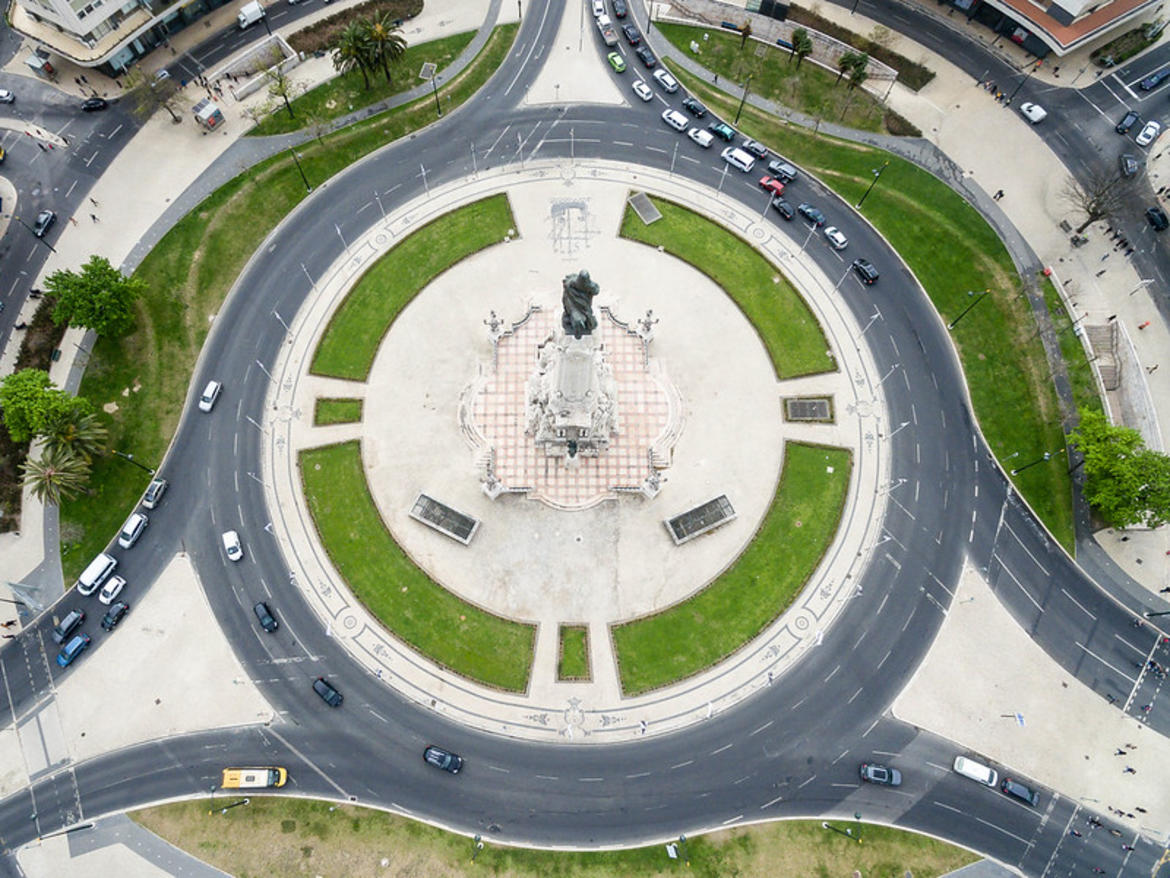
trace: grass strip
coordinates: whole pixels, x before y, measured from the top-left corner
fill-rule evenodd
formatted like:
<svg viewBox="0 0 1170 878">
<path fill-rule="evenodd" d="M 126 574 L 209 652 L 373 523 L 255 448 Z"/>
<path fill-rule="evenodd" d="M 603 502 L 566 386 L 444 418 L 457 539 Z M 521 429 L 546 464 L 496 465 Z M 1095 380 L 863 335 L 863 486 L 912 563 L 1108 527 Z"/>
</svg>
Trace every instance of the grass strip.
<svg viewBox="0 0 1170 878">
<path fill-rule="evenodd" d="M 99 409 L 106 408 L 111 445 L 157 466 L 166 450 L 181 413 L 194 364 L 215 315 L 246 262 L 268 234 L 307 195 L 299 174 L 287 152 L 262 162 L 221 187 L 172 228 L 134 273 L 147 282 L 148 293 L 139 301 L 136 331 L 123 339 L 98 339 L 79 391 Z M 150 476 L 116 457 L 95 459 L 89 493 L 62 505 L 61 547 L 66 579 L 74 577 L 117 531 L 145 487 Z M 306 173 L 315 185 L 323 182 L 365 155 L 434 121 L 433 97 L 429 96 L 297 148 Z M 438 91 L 445 107 L 453 108 L 470 98 L 497 69 L 512 45 L 518 24 L 498 26 L 471 64 Z"/>
<path fill-rule="evenodd" d="M 501 193 L 481 200 L 439 217 L 399 242 L 364 274 L 332 316 L 317 346 L 310 369 L 313 374 L 365 382 L 381 341 L 399 312 L 413 297 L 442 272 L 480 250 L 502 241 L 515 224 L 506 195 Z"/>
<path fill-rule="evenodd" d="M 314 416 L 314 426 L 322 426 L 346 423 L 354 423 L 360 421 L 362 417 L 363 400 L 355 398 L 318 398 L 315 403 Z"/>
<path fill-rule="evenodd" d="M 294 117 L 290 117 L 282 101 L 276 101 L 270 114 L 248 132 L 246 136 L 264 136 L 286 133 L 321 124 L 408 91 L 419 83 L 413 76 L 426 60 L 435 63 L 439 73 L 452 63 L 474 38 L 475 30 L 408 47 L 398 63 L 392 67 L 393 78 L 388 82 L 380 70 L 370 76 L 370 88 L 365 88 L 360 71 L 339 75 L 315 87 L 291 101 Z"/>
<path fill-rule="evenodd" d="M 655 197 L 654 202 L 663 218 L 647 226 L 628 205 L 620 231 L 621 236 L 664 249 L 708 276 L 732 298 L 755 328 L 768 351 L 778 376 L 784 378 L 835 371 L 837 366 L 828 342 L 809 307 L 778 269 L 742 239 L 705 217 L 674 203 Z"/>
<path fill-rule="evenodd" d="M 837 531 L 850 479 L 853 453 L 846 449 L 787 442 L 784 448 L 784 464 L 775 497 L 759 531 L 731 567 L 697 594 L 659 613 L 614 626 L 612 632 L 624 695 L 637 695 L 698 673 L 725 658 L 760 633 L 789 606 L 815 569 Z"/>
<path fill-rule="evenodd" d="M 301 451 L 298 458 L 305 496 L 323 546 L 357 598 L 397 636 L 430 659 L 470 679 L 498 689 L 517 692 L 527 688 L 536 626 L 517 623 L 483 611 L 435 583 L 410 559 L 388 532 L 368 488 L 359 442 L 351 441 Z"/>
<path fill-rule="evenodd" d="M 567 626 L 562 625 L 559 629 L 560 638 L 558 672 L 558 679 L 570 681 L 579 680 L 587 680 L 591 678 L 588 648 L 588 629 L 583 626 Z"/>
<path fill-rule="evenodd" d="M 1104 405 L 1099 393 L 1091 362 L 1086 355 L 1078 330 L 1066 309 L 1058 291 L 1050 278 L 1042 277 L 1041 281 L 1045 300 L 1059 343 L 1068 374 L 1076 410 L 1090 410 L 1104 413 Z"/>
<path fill-rule="evenodd" d="M 861 144 L 839 140 L 785 122 L 748 105 L 743 109 L 740 130 L 783 154 L 815 174 L 850 204 L 856 204 L 874 179 L 873 170 L 889 163 L 864 203 L 864 216 L 890 243 L 914 273 L 946 323 L 956 318 L 972 302 L 972 294 L 992 290 L 952 331 L 977 417 L 992 450 L 1002 462 L 1009 454 L 1030 461 L 1065 445 L 1059 404 L 1043 347 L 1034 334 L 1034 321 L 1021 281 L 1008 253 L 992 227 L 963 198 L 930 173 L 890 153 Z M 1051 532 L 1071 553 L 1074 549 L 1070 478 L 1062 455 L 1054 455 L 1049 462 L 1029 468 L 1013 480 Z M 738 101 L 711 89 L 696 78 L 676 69 L 674 73 L 688 89 L 723 116 L 734 116 Z M 872 295 L 888 295 L 890 279 L 882 279 Z"/>
</svg>

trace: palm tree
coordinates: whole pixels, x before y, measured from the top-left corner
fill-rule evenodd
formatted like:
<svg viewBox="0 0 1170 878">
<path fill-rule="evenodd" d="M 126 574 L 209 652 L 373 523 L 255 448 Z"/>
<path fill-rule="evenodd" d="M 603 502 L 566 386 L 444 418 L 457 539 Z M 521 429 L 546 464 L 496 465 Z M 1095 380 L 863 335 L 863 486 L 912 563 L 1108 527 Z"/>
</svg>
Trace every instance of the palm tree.
<svg viewBox="0 0 1170 878">
<path fill-rule="evenodd" d="M 865 52 L 856 57 L 849 76 L 849 87 L 851 90 L 862 84 L 868 77 L 868 67 L 869 55 Z"/>
<path fill-rule="evenodd" d="M 390 64 L 398 61 L 406 51 L 407 45 L 396 24 L 398 20 L 389 13 L 385 14 L 369 23 L 364 35 L 371 50 L 373 64 L 380 64 L 384 72 L 387 82 L 391 81 Z"/>
<path fill-rule="evenodd" d="M 108 432 L 95 413 L 80 414 L 75 413 L 52 426 L 45 436 L 45 449 L 62 452 L 89 462 L 95 454 L 105 451 Z"/>
<path fill-rule="evenodd" d="M 32 490 L 35 496 L 47 505 L 56 506 L 63 499 L 70 499 L 80 493 L 85 487 L 89 479 L 90 469 L 88 461 L 83 458 L 58 449 L 45 448 L 39 460 L 28 458 L 22 466 L 24 485 Z"/>
<path fill-rule="evenodd" d="M 844 52 L 839 58 L 837 64 L 839 70 L 839 74 L 835 84 L 839 84 L 844 75 L 855 68 L 859 56 L 853 52 Z"/>
<path fill-rule="evenodd" d="M 797 28 L 792 34 L 793 54 L 797 59 L 797 68 L 798 70 L 805 57 L 813 51 L 814 46 L 811 38 L 808 32 L 805 28 Z"/>
<path fill-rule="evenodd" d="M 368 73 L 370 65 L 370 53 L 363 22 L 353 21 L 339 34 L 333 49 L 332 59 L 334 67 L 339 73 L 346 74 L 356 69 L 362 73 L 365 90 L 370 88 Z"/>
</svg>

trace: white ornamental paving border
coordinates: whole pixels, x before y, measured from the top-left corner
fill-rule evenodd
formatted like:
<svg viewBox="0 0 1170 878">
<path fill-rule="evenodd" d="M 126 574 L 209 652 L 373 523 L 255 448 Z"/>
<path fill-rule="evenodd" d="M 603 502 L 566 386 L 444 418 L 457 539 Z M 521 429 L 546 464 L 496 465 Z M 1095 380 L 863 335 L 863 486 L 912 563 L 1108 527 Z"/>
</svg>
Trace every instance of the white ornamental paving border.
<svg viewBox="0 0 1170 878">
<path fill-rule="evenodd" d="M 855 586 L 874 554 L 888 502 L 890 463 L 885 439 L 886 407 L 877 370 L 867 349 L 858 344 L 863 332 L 835 291 L 844 278 L 832 279 L 800 257 L 800 244 L 729 196 L 662 172 L 601 161 L 533 161 L 495 169 L 440 187 L 384 216 L 314 283 L 314 293 L 291 323 L 289 337 L 274 367 L 266 409 L 263 449 L 263 479 L 274 534 L 290 566 L 290 578 L 328 629 L 362 667 L 404 696 L 453 720 L 491 732 L 530 739 L 604 743 L 681 729 L 733 706 L 784 673 L 812 649 L 855 591 Z M 802 594 L 779 619 L 721 663 L 675 685 L 633 698 L 612 697 L 610 703 L 587 704 L 579 697 L 543 704 L 523 693 L 506 693 L 478 685 L 433 663 L 393 637 L 350 592 L 320 544 L 302 494 L 292 433 L 313 412 L 297 410 L 296 401 L 318 339 L 334 310 L 365 271 L 401 238 L 441 215 L 487 196 L 559 177 L 583 186 L 594 182 L 621 185 L 678 202 L 729 228 L 782 268 L 819 320 L 846 380 L 837 382 L 835 408 L 855 412 L 858 433 L 854 447 L 854 471 L 838 533 Z M 779 382 L 785 396 L 817 391 L 816 377 Z"/>
</svg>

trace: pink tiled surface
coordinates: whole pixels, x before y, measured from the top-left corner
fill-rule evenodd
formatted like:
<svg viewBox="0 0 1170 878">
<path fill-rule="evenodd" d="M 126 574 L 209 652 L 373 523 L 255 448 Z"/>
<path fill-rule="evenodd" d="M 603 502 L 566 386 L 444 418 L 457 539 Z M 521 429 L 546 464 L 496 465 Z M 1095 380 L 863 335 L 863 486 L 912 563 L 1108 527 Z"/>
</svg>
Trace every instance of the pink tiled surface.
<svg viewBox="0 0 1170 878">
<path fill-rule="evenodd" d="M 537 367 L 539 346 L 554 330 L 559 334 L 559 309 L 538 310 L 513 334 L 499 338 L 496 369 L 475 400 L 472 418 L 495 451 L 495 475 L 509 490 L 526 489 L 531 497 L 564 508 L 585 508 L 615 496 L 616 489 L 637 489 L 649 474 L 649 450 L 656 437 L 665 429 L 669 417 L 667 396 L 645 370 L 642 340 L 620 327 L 603 311 L 595 334 L 603 345 L 617 385 L 618 432 L 611 436 L 609 448 L 598 457 L 579 457 L 576 465 L 568 468 L 561 457 L 546 456 L 525 432 L 527 382 Z"/>
</svg>

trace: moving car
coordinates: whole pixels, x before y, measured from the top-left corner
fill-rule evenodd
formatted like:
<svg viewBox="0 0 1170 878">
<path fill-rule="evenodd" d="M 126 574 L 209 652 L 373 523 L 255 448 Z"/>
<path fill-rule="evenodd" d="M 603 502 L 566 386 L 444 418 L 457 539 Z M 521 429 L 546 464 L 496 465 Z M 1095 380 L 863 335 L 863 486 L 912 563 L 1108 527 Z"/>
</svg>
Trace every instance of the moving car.
<svg viewBox="0 0 1170 878">
<path fill-rule="evenodd" d="M 142 504 L 145 508 L 153 510 L 157 507 L 166 491 L 169 484 L 167 480 L 160 477 L 156 477 L 150 483 L 143 497 Z"/>
<path fill-rule="evenodd" d="M 1018 799 L 1033 807 L 1037 806 L 1039 799 L 1039 793 L 1026 785 L 1009 777 L 1005 777 L 1000 786 L 1001 791 L 1008 795 Z"/>
<path fill-rule="evenodd" d="M 238 532 L 234 530 L 230 530 L 222 534 L 222 541 L 225 552 L 229 560 L 236 562 L 240 561 L 244 556 Z"/>
<path fill-rule="evenodd" d="M 663 121 L 670 127 L 677 131 L 685 131 L 687 127 L 687 120 L 685 116 L 677 110 L 667 109 L 662 114 Z"/>
<path fill-rule="evenodd" d="M 720 122 L 712 122 L 708 124 L 708 130 L 716 136 L 728 142 L 732 141 L 734 137 L 734 131 L 727 124 Z"/>
<path fill-rule="evenodd" d="M 322 677 L 317 677 L 313 683 L 313 690 L 331 707 L 339 707 L 343 701 L 343 697 L 340 692 L 329 683 Z"/>
<path fill-rule="evenodd" d="M 1161 133 L 1161 125 L 1157 122 L 1152 120 L 1146 123 L 1146 124 L 1135 138 L 1135 142 L 1142 147 L 1146 147 L 1155 141 Z"/>
<path fill-rule="evenodd" d="M 765 158 L 768 153 L 767 148 L 760 142 L 747 138 L 741 143 L 741 148 L 757 158 Z"/>
<path fill-rule="evenodd" d="M 50 210 L 44 210 L 38 214 L 34 225 L 33 232 L 36 237 L 40 238 L 44 237 L 56 220 L 56 215 L 54 211 Z"/>
<path fill-rule="evenodd" d="M 707 113 L 707 109 L 698 101 L 692 97 L 683 98 L 682 105 L 684 109 L 697 118 L 703 118 Z"/>
<path fill-rule="evenodd" d="M 789 163 L 778 159 L 769 162 L 768 167 L 769 173 L 786 183 L 793 182 L 796 178 L 798 173 L 796 168 Z"/>
<path fill-rule="evenodd" d="M 860 777 L 864 781 L 880 785 L 901 786 L 902 776 L 898 770 L 874 763 L 862 763 L 859 769 Z"/>
<path fill-rule="evenodd" d="M 1150 91 L 1157 87 L 1170 76 L 1170 68 L 1166 68 L 1157 71 L 1144 79 L 1139 83 L 1139 88 L 1144 91 Z"/>
<path fill-rule="evenodd" d="M 11 91 L 4 89 L 0 89 L 0 104 L 12 104 L 15 100 L 15 96 Z"/>
<path fill-rule="evenodd" d="M 1154 206 L 1147 209 L 1145 213 L 1147 220 L 1156 231 L 1163 231 L 1170 226 L 1170 220 L 1164 210 L 1159 206 Z"/>
<path fill-rule="evenodd" d="M 80 108 L 86 112 L 91 112 L 104 110 L 108 108 L 109 104 L 104 98 L 98 97 L 94 97 L 84 100 Z"/>
<path fill-rule="evenodd" d="M 259 602 L 253 606 L 253 610 L 263 630 L 270 633 L 278 630 L 279 624 L 270 611 L 265 602 Z"/>
<path fill-rule="evenodd" d="M 222 390 L 222 383 L 213 380 L 208 382 L 200 398 L 198 405 L 199 409 L 204 412 L 210 412 L 214 406 Z"/>
<path fill-rule="evenodd" d="M 631 23 L 625 23 L 621 28 L 623 35 L 630 46 L 636 46 L 640 44 L 641 40 L 641 35 L 636 26 Z"/>
<path fill-rule="evenodd" d="M 772 202 L 772 207 L 787 221 L 793 220 L 795 216 L 795 210 L 788 202 L 780 198 L 775 198 Z"/>
<path fill-rule="evenodd" d="M 868 285 L 874 284 L 879 279 L 879 274 L 875 266 L 867 260 L 859 258 L 853 261 L 851 265 L 853 269 L 863 284 Z"/>
<path fill-rule="evenodd" d="M 759 186 L 766 191 L 769 191 L 772 195 L 777 197 L 783 194 L 784 188 L 783 182 L 771 176 L 762 176 L 759 181 Z"/>
<path fill-rule="evenodd" d="M 797 209 L 800 216 L 813 223 L 816 228 L 824 225 L 826 221 L 825 217 L 819 209 L 807 202 L 799 205 Z"/>
<path fill-rule="evenodd" d="M 1122 119 L 1116 124 L 1115 131 L 1119 134 L 1125 134 L 1136 124 L 1140 121 L 1140 116 L 1135 110 L 1128 110 Z"/>
<path fill-rule="evenodd" d="M 614 16 L 618 18 L 624 18 L 628 13 L 628 8 L 625 0 L 612 0 L 612 7 Z"/>
<path fill-rule="evenodd" d="M 653 90 L 643 81 L 639 79 L 633 81 L 632 86 L 633 90 L 642 100 L 647 102 L 653 100 Z"/>
<path fill-rule="evenodd" d="M 52 635 L 54 642 L 60 644 L 70 637 L 84 622 L 86 615 L 84 611 L 80 609 L 73 609 L 53 628 Z"/>
<path fill-rule="evenodd" d="M 463 759 L 459 755 L 432 745 L 424 750 L 423 758 L 426 763 L 434 767 L 456 774 L 463 768 Z"/>
<path fill-rule="evenodd" d="M 635 49 L 635 53 L 647 69 L 656 67 L 657 59 L 646 45 L 640 45 Z"/>
<path fill-rule="evenodd" d="M 616 73 L 623 73 L 626 69 L 626 62 L 618 52 L 610 52 L 607 56 L 607 60 Z"/>
<path fill-rule="evenodd" d="M 222 771 L 221 788 L 228 789 L 277 788 L 284 786 L 287 781 L 287 770 L 283 767 L 255 767 L 251 768 L 227 768 Z"/>
<path fill-rule="evenodd" d="M 63 668 L 67 667 L 91 644 L 91 638 L 87 635 L 83 633 L 75 636 L 70 640 L 60 652 L 56 658 L 56 663 Z"/>
<path fill-rule="evenodd" d="M 691 128 L 687 134 L 689 138 L 703 148 L 709 148 L 713 140 L 712 134 L 708 131 L 696 128 Z"/>
<path fill-rule="evenodd" d="M 677 80 L 666 70 L 661 68 L 653 72 L 653 77 L 666 92 L 672 94 L 677 92 L 679 88 Z"/>
<path fill-rule="evenodd" d="M 126 584 L 126 580 L 121 576 L 115 575 L 110 578 L 100 591 L 98 596 L 101 603 L 105 605 L 110 605 L 119 595 Z"/>
<path fill-rule="evenodd" d="M 1030 102 L 1025 102 L 1020 105 L 1020 113 L 1033 124 L 1038 124 L 1046 118 L 1047 112 L 1037 104 Z"/>
<path fill-rule="evenodd" d="M 121 620 L 129 609 L 129 605 L 124 601 L 117 601 L 112 604 L 100 623 L 102 629 L 108 632 L 113 630 Z"/>
<path fill-rule="evenodd" d="M 834 249 L 839 250 L 845 249 L 848 243 L 847 237 L 835 226 L 829 226 L 824 229 L 824 235 Z"/>
<path fill-rule="evenodd" d="M 118 544 L 121 548 L 128 549 L 132 548 L 141 536 L 149 522 L 148 518 L 144 513 L 134 512 L 127 520 L 118 537 Z"/>
</svg>

